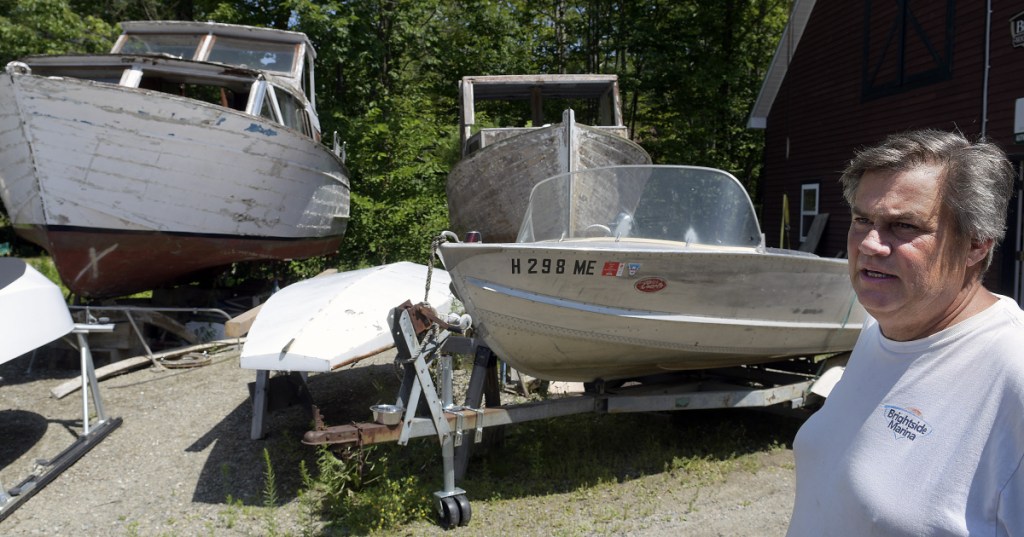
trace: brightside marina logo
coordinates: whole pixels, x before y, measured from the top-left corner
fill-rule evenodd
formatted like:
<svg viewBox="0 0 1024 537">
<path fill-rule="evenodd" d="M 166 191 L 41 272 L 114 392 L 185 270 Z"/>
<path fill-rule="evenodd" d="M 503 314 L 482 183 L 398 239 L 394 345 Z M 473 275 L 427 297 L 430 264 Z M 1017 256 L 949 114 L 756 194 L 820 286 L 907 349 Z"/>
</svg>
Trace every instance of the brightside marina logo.
<svg viewBox="0 0 1024 537">
<path fill-rule="evenodd" d="M 929 435 L 932 431 L 931 426 L 922 418 L 920 410 L 912 408 L 908 409 L 892 405 L 882 405 L 881 409 L 888 428 L 892 431 L 896 439 L 906 439 L 912 442 L 921 437 Z"/>
</svg>

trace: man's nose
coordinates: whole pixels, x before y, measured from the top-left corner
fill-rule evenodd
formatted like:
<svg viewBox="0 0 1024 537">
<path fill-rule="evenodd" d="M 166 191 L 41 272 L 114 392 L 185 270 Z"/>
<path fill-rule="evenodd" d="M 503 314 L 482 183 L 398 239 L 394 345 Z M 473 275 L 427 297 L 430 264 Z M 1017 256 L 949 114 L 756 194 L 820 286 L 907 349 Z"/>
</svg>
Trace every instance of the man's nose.
<svg viewBox="0 0 1024 537">
<path fill-rule="evenodd" d="M 890 252 L 890 247 L 878 229 L 871 229 L 861 240 L 858 248 L 863 254 L 870 255 L 888 255 Z"/>
</svg>

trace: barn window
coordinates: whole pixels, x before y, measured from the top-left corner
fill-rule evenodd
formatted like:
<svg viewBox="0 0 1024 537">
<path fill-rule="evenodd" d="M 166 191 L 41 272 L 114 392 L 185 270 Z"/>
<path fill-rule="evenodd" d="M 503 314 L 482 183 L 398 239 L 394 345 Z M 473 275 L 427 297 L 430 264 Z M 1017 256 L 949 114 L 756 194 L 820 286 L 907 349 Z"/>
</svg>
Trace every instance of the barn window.
<svg viewBox="0 0 1024 537">
<path fill-rule="evenodd" d="M 952 75 L 952 64 L 955 0 L 947 0 L 943 3 L 930 0 L 865 0 L 862 84 L 863 99 L 868 100 L 894 94 L 950 79 Z"/>
</svg>

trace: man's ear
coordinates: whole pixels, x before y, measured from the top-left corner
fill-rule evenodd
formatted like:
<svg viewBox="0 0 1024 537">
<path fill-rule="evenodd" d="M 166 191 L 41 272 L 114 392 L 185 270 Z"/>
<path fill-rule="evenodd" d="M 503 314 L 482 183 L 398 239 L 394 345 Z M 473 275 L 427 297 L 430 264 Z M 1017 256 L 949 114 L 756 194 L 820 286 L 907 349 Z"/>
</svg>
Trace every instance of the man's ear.
<svg viewBox="0 0 1024 537">
<path fill-rule="evenodd" d="M 972 239 L 970 243 L 970 248 L 968 252 L 967 262 L 967 266 L 971 267 L 986 259 L 990 251 L 994 245 L 994 239 L 980 240 Z"/>
</svg>

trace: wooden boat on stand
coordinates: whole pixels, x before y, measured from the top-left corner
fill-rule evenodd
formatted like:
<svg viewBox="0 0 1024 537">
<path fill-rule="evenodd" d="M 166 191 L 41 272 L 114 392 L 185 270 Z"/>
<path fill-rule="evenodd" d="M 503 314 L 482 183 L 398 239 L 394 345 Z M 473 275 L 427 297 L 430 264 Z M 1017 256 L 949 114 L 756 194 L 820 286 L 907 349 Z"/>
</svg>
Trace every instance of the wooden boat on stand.
<svg viewBox="0 0 1024 537">
<path fill-rule="evenodd" d="M 0 196 L 18 235 L 48 250 L 65 285 L 76 295 L 87 297 L 119 296 L 176 282 L 198 272 L 242 261 L 304 258 L 336 252 L 349 217 L 349 179 L 340 145 L 335 139 L 333 149 L 322 145 L 314 92 L 314 49 L 304 33 L 213 23 L 167 21 L 122 23 L 123 33 L 107 55 L 30 56 L 8 64 L 0 77 Z"/>
<path fill-rule="evenodd" d="M 486 242 L 514 242 L 532 187 L 542 180 L 558 174 L 590 168 L 630 164 L 648 164 L 652 161 L 646 151 L 631 140 L 623 119 L 616 75 L 504 75 L 500 76 L 466 76 L 460 82 L 460 137 L 462 158 L 451 171 L 446 185 L 451 229 L 461 236 L 468 231 L 479 231 Z M 476 127 L 477 103 L 489 100 L 530 102 L 529 126 Z M 560 104 L 560 121 L 550 122 L 545 112 Z M 577 123 L 577 114 L 593 117 L 593 124 Z"/>
</svg>

